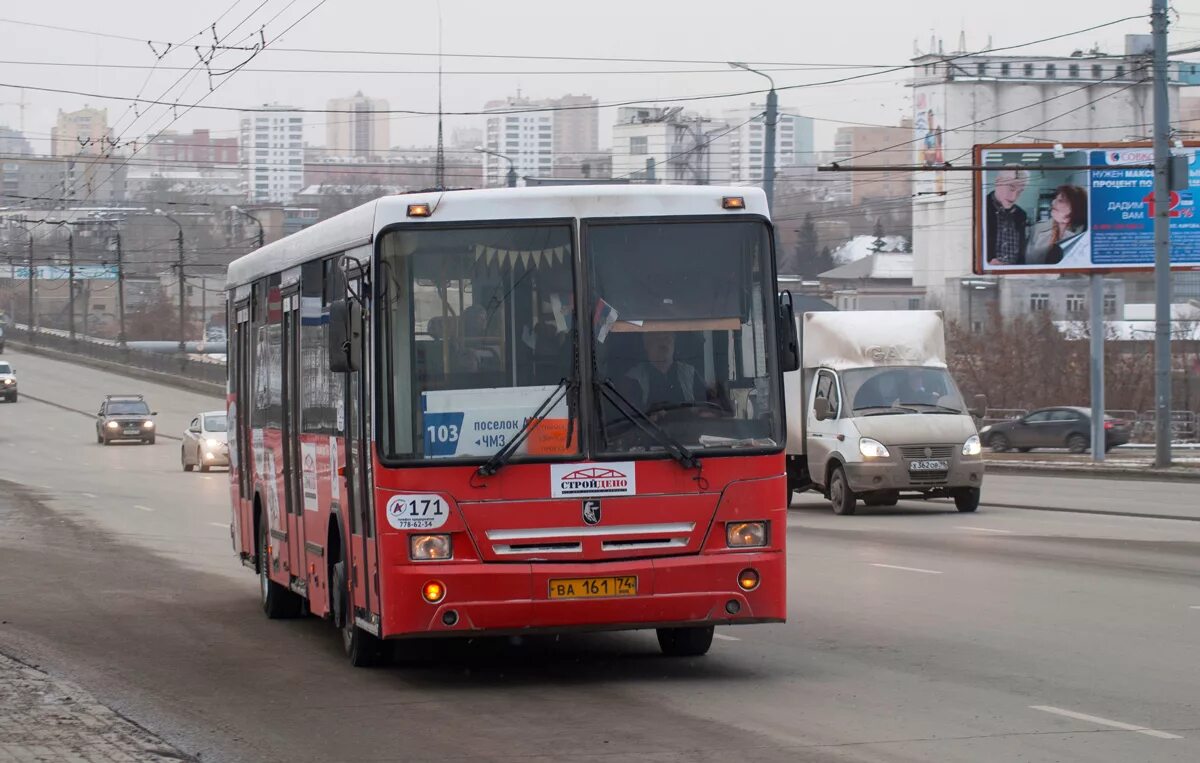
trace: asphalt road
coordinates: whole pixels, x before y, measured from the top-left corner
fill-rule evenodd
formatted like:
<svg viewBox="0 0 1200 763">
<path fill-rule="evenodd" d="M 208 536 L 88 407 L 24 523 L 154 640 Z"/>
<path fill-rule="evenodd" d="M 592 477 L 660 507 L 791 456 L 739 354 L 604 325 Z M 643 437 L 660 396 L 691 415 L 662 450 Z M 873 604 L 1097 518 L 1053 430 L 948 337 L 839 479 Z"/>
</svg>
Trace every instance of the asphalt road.
<svg viewBox="0 0 1200 763">
<path fill-rule="evenodd" d="M 721 629 L 708 657 L 691 661 L 661 658 L 652 632 L 529 639 L 400 644 L 394 666 L 376 671 L 351 670 L 329 625 L 313 620 L 267 621 L 258 609 L 255 581 L 229 550 L 226 476 L 181 473 L 176 436 L 194 413 L 218 401 L 10 352 L 26 396 L 18 405 L 0 405 L 0 625 L 0 650 L 84 687 L 100 700 L 203 761 L 866 761 L 1200 761 L 1200 522 L 1003 508 L 988 503 L 1136 510 L 1161 503 L 1186 514 L 1200 492 L 1197 484 L 1006 477 L 987 480 L 982 510 L 966 516 L 943 504 L 908 503 L 856 517 L 834 517 L 816 497 L 800 498 L 789 521 L 789 623 Z M 161 417 L 157 446 L 96 446 L 89 418 L 70 409 L 93 411 L 105 391 L 144 391 Z"/>
</svg>

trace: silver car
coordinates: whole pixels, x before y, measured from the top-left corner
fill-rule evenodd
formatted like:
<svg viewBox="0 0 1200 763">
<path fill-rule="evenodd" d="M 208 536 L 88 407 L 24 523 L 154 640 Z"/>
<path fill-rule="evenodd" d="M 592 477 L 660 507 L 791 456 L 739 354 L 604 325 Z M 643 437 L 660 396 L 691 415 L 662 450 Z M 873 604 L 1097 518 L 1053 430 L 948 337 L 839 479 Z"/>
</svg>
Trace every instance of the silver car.
<svg viewBox="0 0 1200 763">
<path fill-rule="evenodd" d="M 15 370 L 10 363 L 6 362 L 0 361 L 0 395 L 8 402 L 16 402 L 18 399 L 18 385 Z"/>
<path fill-rule="evenodd" d="M 191 471 L 195 468 L 202 472 L 207 472 L 213 466 L 229 466 L 229 458 L 227 428 L 227 416 L 225 411 L 213 411 L 200 414 L 192 420 L 183 436 L 181 452 L 181 464 L 184 471 Z"/>
</svg>

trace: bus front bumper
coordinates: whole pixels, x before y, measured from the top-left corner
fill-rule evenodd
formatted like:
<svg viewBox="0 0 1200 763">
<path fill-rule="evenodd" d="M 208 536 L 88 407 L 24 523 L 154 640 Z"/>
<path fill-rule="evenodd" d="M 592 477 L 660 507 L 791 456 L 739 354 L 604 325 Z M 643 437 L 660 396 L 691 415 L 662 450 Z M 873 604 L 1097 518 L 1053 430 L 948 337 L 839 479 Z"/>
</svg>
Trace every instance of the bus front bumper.
<svg viewBox="0 0 1200 763">
<path fill-rule="evenodd" d="M 443 636 L 592 630 L 628 630 L 661 627 L 784 621 L 786 614 L 786 576 L 784 552 L 774 550 L 632 560 L 619 562 L 406 565 L 390 569 L 384 588 L 383 637 Z M 636 593 L 632 595 L 567 598 L 551 598 L 551 581 L 629 577 L 636 577 Z M 427 602 L 422 595 L 425 585 L 434 580 L 444 587 L 445 597 L 435 603 Z M 741 589 L 738 579 L 747 568 L 758 572 L 758 585 L 749 591 Z"/>
</svg>

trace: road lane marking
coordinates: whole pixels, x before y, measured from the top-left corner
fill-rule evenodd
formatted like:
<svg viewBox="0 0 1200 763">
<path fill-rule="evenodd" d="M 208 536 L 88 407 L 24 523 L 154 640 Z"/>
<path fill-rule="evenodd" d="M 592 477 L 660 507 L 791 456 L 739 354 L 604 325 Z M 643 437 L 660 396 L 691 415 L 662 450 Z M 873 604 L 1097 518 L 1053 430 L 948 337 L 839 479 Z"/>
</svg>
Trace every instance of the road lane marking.
<svg viewBox="0 0 1200 763">
<path fill-rule="evenodd" d="M 94 494 L 86 492 L 84 492 L 80 494 L 87 498 L 94 499 L 98 497 Z"/>
<path fill-rule="evenodd" d="M 1001 534 L 1011 534 L 1013 531 L 983 527 L 967 526 L 956 526 L 956 529 L 968 530 Z"/>
<path fill-rule="evenodd" d="M 140 510 L 147 512 L 153 512 L 156 510 L 153 508 L 141 505 L 134 505 L 134 508 Z"/>
<path fill-rule="evenodd" d="M 1200 610 L 1200 606 L 1191 606 L 1190 609 L 1199 610 Z"/>
<path fill-rule="evenodd" d="M 210 522 L 209 524 L 212 526 L 224 529 L 228 529 L 230 525 L 227 523 Z"/>
<path fill-rule="evenodd" d="M 1030 706 L 1030 708 L 1065 717 L 1134 732 L 1162 739 L 1180 739 L 1183 737 L 1169 733 L 1131 724 L 1050 706 Z"/>
<path fill-rule="evenodd" d="M 871 563 L 871 566 L 882 568 L 921 573 L 928 574 L 943 574 L 943 572 L 934 570 L 878 563 Z"/>
<path fill-rule="evenodd" d="M 727 641 L 740 641 L 740 638 L 719 633 L 714 633 L 714 638 L 717 639 Z"/>
</svg>

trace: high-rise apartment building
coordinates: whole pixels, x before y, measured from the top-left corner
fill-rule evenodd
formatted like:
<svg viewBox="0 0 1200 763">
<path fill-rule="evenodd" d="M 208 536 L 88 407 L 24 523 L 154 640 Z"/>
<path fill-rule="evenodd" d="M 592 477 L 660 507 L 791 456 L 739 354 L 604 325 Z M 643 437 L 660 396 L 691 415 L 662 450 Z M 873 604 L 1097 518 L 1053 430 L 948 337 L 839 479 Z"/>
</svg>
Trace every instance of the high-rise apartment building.
<svg viewBox="0 0 1200 763">
<path fill-rule="evenodd" d="M 762 183 L 765 154 L 765 104 L 752 104 L 748 107 L 727 111 L 723 120 L 729 124 L 727 131 L 731 182 L 742 184 L 758 184 Z M 813 122 L 811 118 L 788 113 L 785 109 L 780 109 L 777 118 L 775 164 L 777 170 L 804 162 L 813 154 Z"/>
<path fill-rule="evenodd" d="M 328 100 L 327 108 L 331 113 L 327 114 L 326 145 L 325 154 L 347 159 L 384 158 L 390 145 L 390 117 L 388 100 L 365 97 L 360 90 L 353 97 Z"/>
<path fill-rule="evenodd" d="M 912 162 L 912 121 L 904 118 L 898 126 L 845 126 L 838 128 L 835 137 L 834 161 L 845 162 L 859 156 L 869 157 L 869 163 L 881 165 L 906 165 Z M 842 176 L 828 174 L 826 178 L 833 197 L 847 199 L 855 206 L 873 200 L 895 200 L 905 203 L 912 195 L 911 173 L 903 171 L 877 173 L 846 173 Z"/>
<path fill-rule="evenodd" d="M 259 110 L 242 112 L 241 125 L 240 161 L 245 170 L 247 198 L 254 202 L 288 202 L 303 189 L 304 167 L 303 115 L 287 106 L 265 103 Z"/>
<path fill-rule="evenodd" d="M 533 100 L 519 96 L 488 102 L 485 107 L 483 146 L 511 159 L 518 177 L 548 177 L 554 175 L 557 158 L 575 158 L 577 162 L 599 154 L 599 138 L 597 100 L 589 96 L 568 95 L 555 99 Z M 488 155 L 484 158 L 484 179 L 487 186 L 501 186 L 505 184 L 509 165 L 506 159 Z"/>
<path fill-rule="evenodd" d="M 107 121 L 107 110 L 91 108 L 86 106 L 82 109 L 72 112 L 58 111 L 56 123 L 51 132 L 52 154 L 59 157 L 82 155 L 98 155 L 111 148 L 105 144 L 111 135 Z"/>
</svg>

